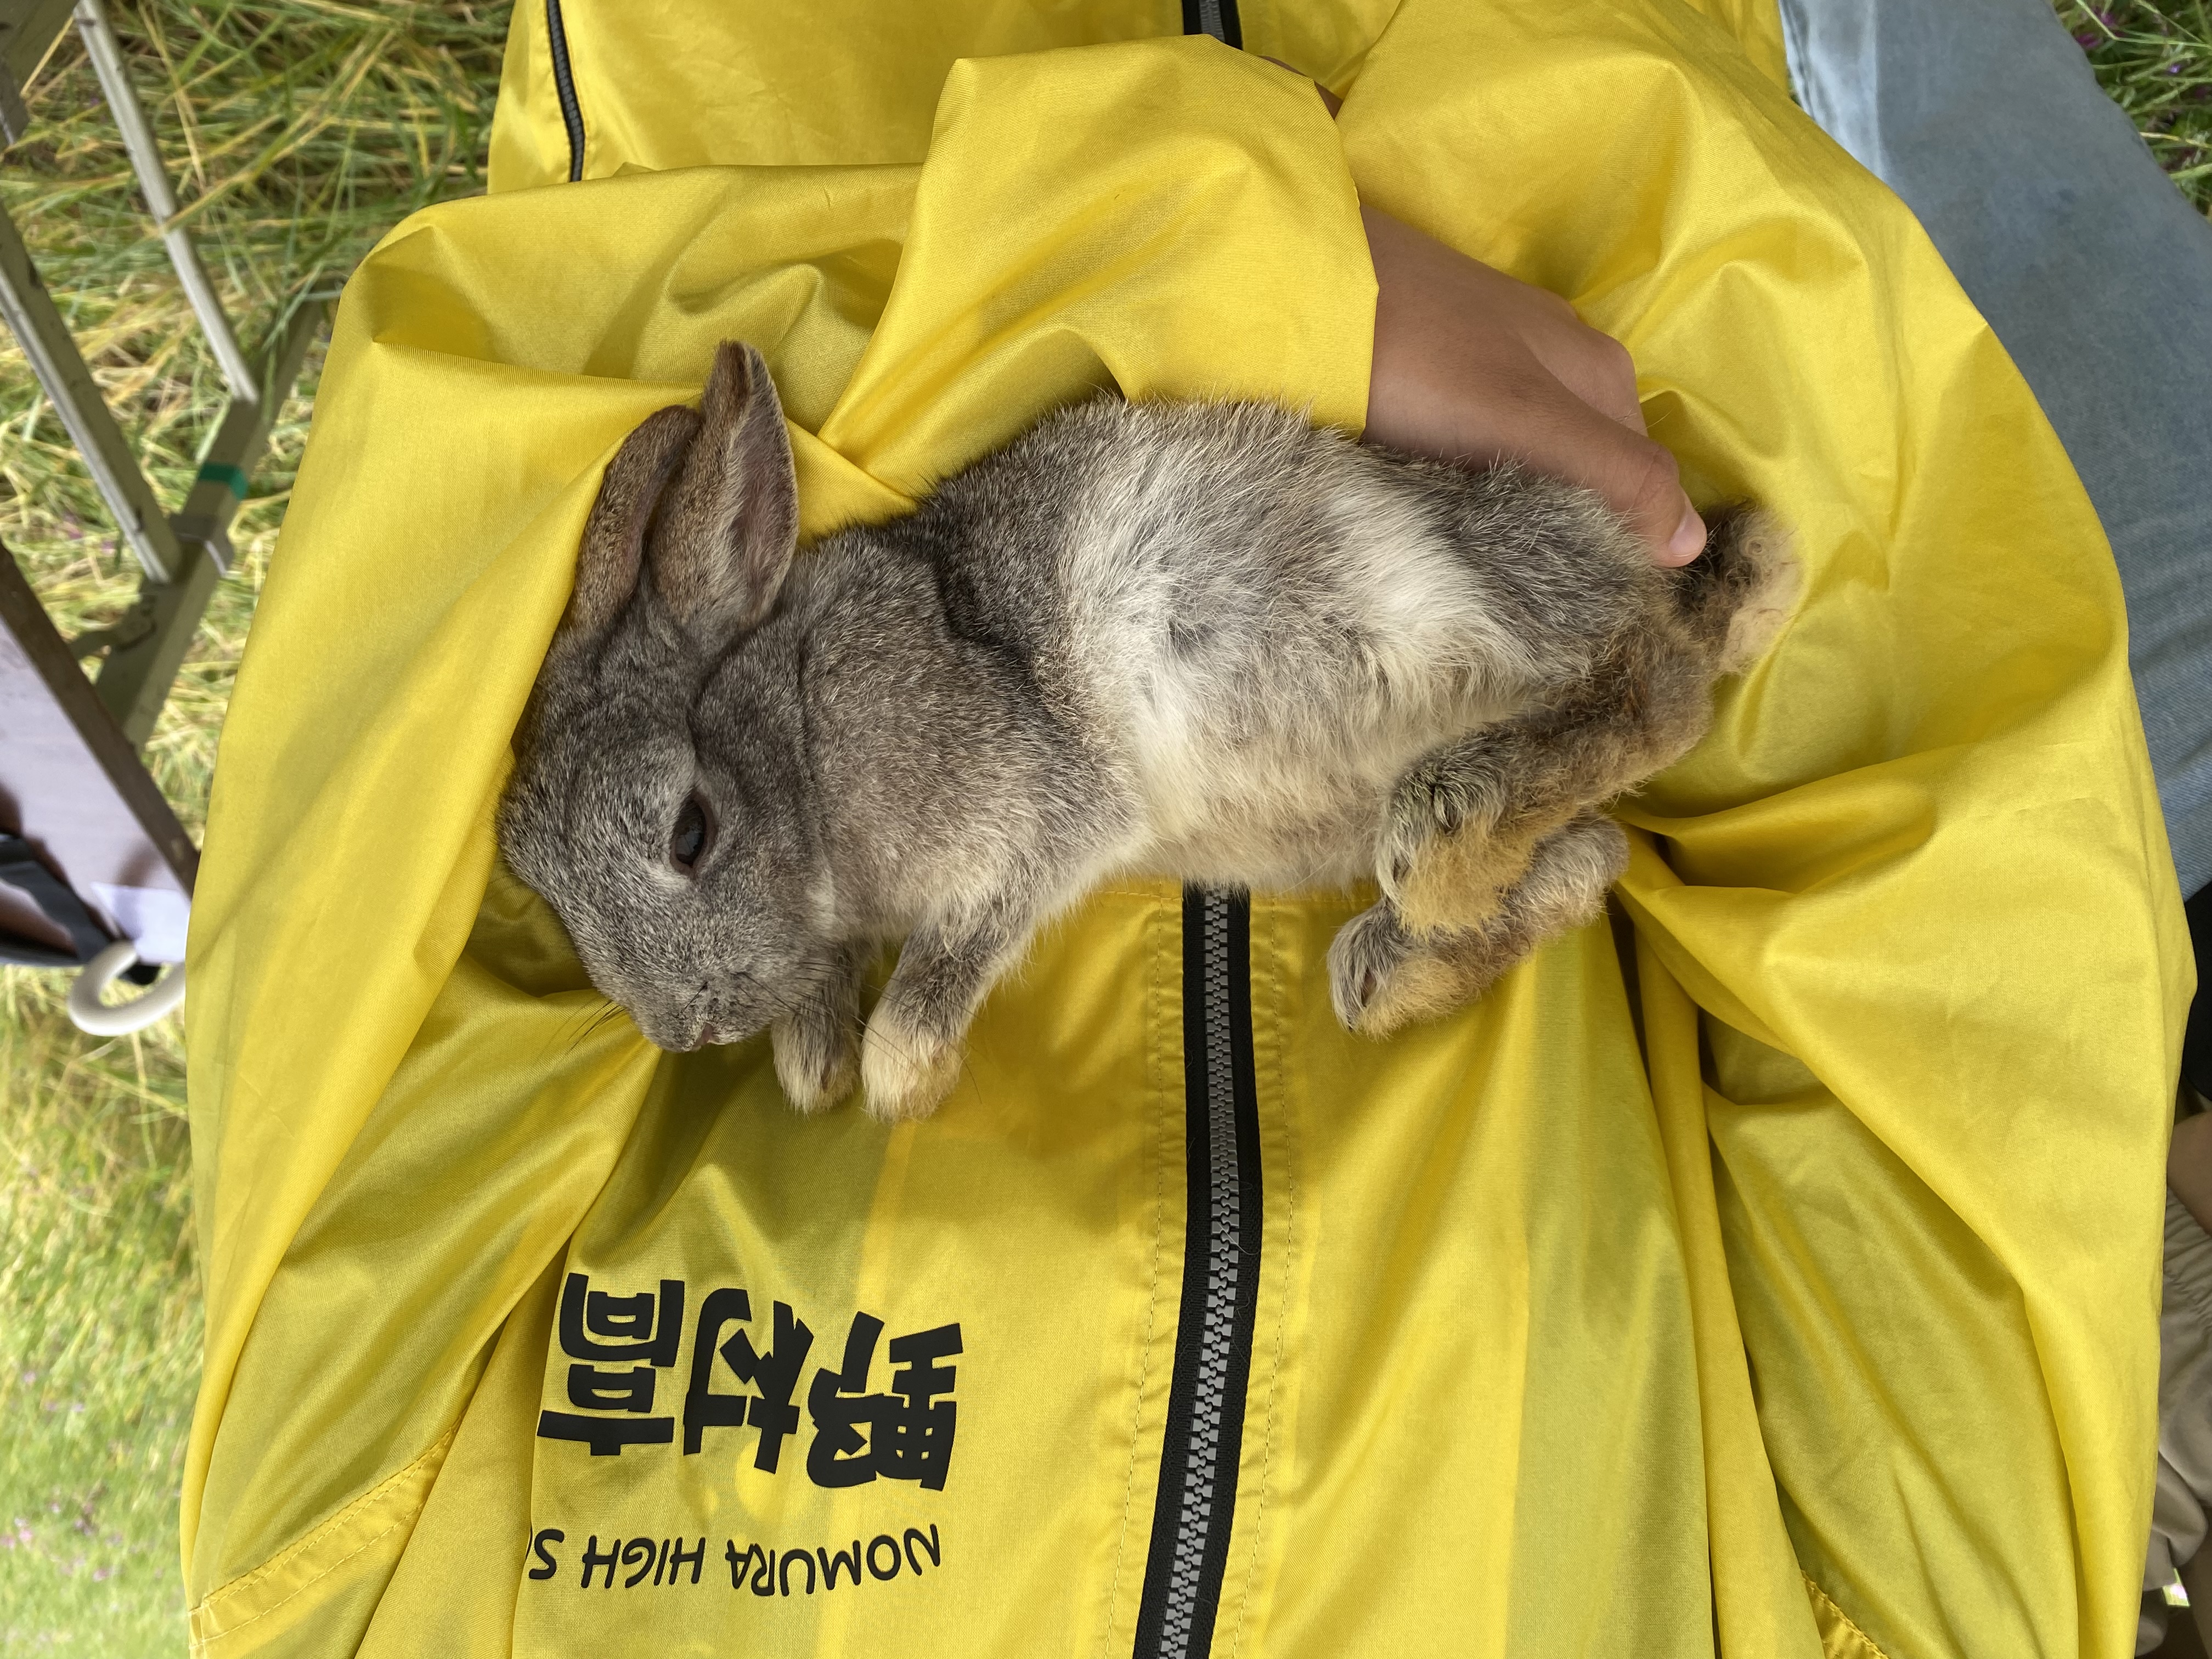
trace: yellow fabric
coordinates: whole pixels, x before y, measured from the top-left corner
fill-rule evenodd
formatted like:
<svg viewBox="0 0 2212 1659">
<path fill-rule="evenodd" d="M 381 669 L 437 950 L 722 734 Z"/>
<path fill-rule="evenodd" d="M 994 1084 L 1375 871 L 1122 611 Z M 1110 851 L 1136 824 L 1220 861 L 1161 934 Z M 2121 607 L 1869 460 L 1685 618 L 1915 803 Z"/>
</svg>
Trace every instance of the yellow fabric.
<svg viewBox="0 0 2212 1659">
<path fill-rule="evenodd" d="M 1824 1659 L 1885 1659 L 1880 1651 L 1808 1577 L 1805 1581 L 1806 1589 L 1813 1603 L 1822 1640 Z"/>
<path fill-rule="evenodd" d="M 1124 1654 L 1143 1588 L 1182 1285 L 1184 1214 L 1180 898 L 1159 884 L 1106 892 L 1047 936 L 981 1017 L 963 1085 L 936 1119 L 888 1132 L 849 1110 L 802 1122 L 781 1104 L 763 1044 L 661 1057 L 590 993 L 550 914 L 498 868 L 489 817 L 603 462 L 644 413 L 695 394 L 717 339 L 740 335 L 766 351 L 792 417 L 807 532 L 895 511 L 937 477 L 1085 390 L 1272 398 L 1357 428 L 1373 296 L 1354 193 L 1574 302 L 1634 351 L 1650 421 L 1703 500 L 1750 493 L 1798 526 L 1810 591 L 1772 661 L 1724 691 L 1712 737 L 1623 813 L 1638 831 L 1621 924 L 1562 939 L 1464 1015 L 1376 1045 L 1331 1021 L 1321 956 L 1352 896 L 1262 896 L 1250 927 L 1266 1229 L 1235 1518 L 1214 1655 L 2120 1656 L 2130 1651 L 2153 1442 L 2162 1138 L 2190 969 L 2128 678 L 2118 584 L 2091 510 L 2033 399 L 1905 212 L 1789 106 L 1749 5 L 1701 15 L 1668 1 L 1243 7 L 1245 45 L 1314 71 L 1347 95 L 1337 125 L 1291 76 L 1175 30 L 1170 8 L 939 6 L 886 42 L 880 12 L 567 2 L 587 182 L 572 185 L 542 8 L 518 8 L 486 198 L 419 214 L 386 239 L 343 301 L 310 446 L 227 726 L 191 941 L 191 1056 L 209 1346 L 183 1510 L 195 1637 L 210 1654 Z M 811 1328 L 811 1379 L 865 1310 L 893 1337 L 957 1322 L 958 1432 L 945 1486 L 814 1485 L 803 1429 L 765 1473 L 750 1427 L 680 1446 L 696 1321 L 709 1290 L 745 1286 L 763 1349 L 779 1301 Z M 536 1429 L 569 1402 L 556 1306 L 573 1273 L 615 1295 L 686 1286 L 683 1355 L 656 1380 L 678 1442 L 599 1456 Z M 899 1574 L 820 1590 L 734 1588 L 724 1549 L 834 1550 L 883 1538 Z M 706 1548 L 699 1583 L 580 1589 L 586 1540 L 683 1536 Z"/>
<path fill-rule="evenodd" d="M 428 1450 L 264 1565 L 223 1584 L 192 1609 L 191 1650 L 196 1659 L 221 1659 L 230 1654 L 312 1653 L 321 1650 L 329 1627 L 359 1624 L 375 1606 L 384 1581 L 404 1552 L 429 1494 L 438 1481 L 453 1437 L 450 1431 Z"/>
<path fill-rule="evenodd" d="M 1777 87 L 1786 93 L 1790 87 L 1781 15 L 1775 0 L 1684 0 L 1686 3 L 1705 15 L 1729 35 L 1735 47 Z"/>
</svg>

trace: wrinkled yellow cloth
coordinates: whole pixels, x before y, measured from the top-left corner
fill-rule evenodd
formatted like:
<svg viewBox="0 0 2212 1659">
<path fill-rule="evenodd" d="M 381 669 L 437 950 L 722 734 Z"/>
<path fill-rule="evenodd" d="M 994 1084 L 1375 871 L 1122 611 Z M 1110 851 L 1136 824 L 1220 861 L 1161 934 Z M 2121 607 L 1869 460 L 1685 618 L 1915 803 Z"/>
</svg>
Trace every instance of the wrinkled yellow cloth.
<svg viewBox="0 0 2212 1659">
<path fill-rule="evenodd" d="M 191 943 L 190 1055 L 208 1363 L 185 1472 L 183 1545 L 198 1655 L 1121 1655 L 1134 1639 L 1175 1363 L 1185 1238 L 1182 902 L 1164 884 L 1123 884 L 1050 932 L 977 1023 L 966 1079 L 933 1120 L 886 1131 L 850 1109 L 802 1121 L 781 1103 L 763 1043 L 664 1057 L 590 991 L 550 914 L 497 866 L 489 817 L 604 461 L 643 415 L 694 395 L 721 337 L 765 350 L 793 422 L 806 532 L 895 512 L 937 477 L 1085 391 L 1275 398 L 1357 429 L 1373 301 L 1358 198 L 1570 300 L 1634 352 L 1649 421 L 1701 500 L 1754 495 L 1797 526 L 1809 592 L 1771 659 L 1723 692 L 1711 737 L 1621 813 L 1638 833 L 1620 921 L 1558 940 L 1466 1013 L 1378 1045 L 1332 1021 L 1322 954 L 1358 896 L 1257 896 L 1250 914 L 1251 1010 L 1264 1220 L 1233 1522 L 1210 1650 L 1218 1656 L 2078 1656 L 2130 1653 L 2152 1480 L 2163 1143 L 2190 967 L 2126 667 L 2120 592 L 2091 507 L 2027 389 L 1905 211 L 1789 104 L 1768 8 L 1640 0 L 1243 7 L 1244 54 L 1178 33 L 1178 8 L 826 5 L 763 21 L 759 9 L 568 0 L 562 44 L 583 143 L 573 157 L 545 10 L 518 7 L 494 143 L 494 194 L 413 216 L 366 262 L 342 302 L 310 443 L 226 726 Z M 865 1315 L 890 1343 L 959 1328 L 935 1476 L 839 1485 L 820 1411 Z M 625 1330 L 657 1392 L 647 1413 L 673 1437 L 593 1449 L 540 1426 L 578 1408 L 571 1366 Z M 791 1434 L 714 1419 L 686 1449 L 686 1394 L 742 1392 L 734 1352 L 792 1402 Z M 1306 86 L 1250 52 L 1297 63 L 1346 95 L 1334 125 Z M 883 1351 L 858 1389 L 902 1386 Z"/>
</svg>

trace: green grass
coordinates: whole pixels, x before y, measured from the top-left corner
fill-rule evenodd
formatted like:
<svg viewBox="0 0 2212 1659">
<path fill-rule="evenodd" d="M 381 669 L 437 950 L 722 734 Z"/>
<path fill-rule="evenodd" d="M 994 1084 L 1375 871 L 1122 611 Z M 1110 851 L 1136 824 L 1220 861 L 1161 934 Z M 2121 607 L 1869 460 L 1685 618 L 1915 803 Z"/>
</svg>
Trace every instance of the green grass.
<svg viewBox="0 0 2212 1659">
<path fill-rule="evenodd" d="M 9 1426 L 0 1468 L 0 1653 L 177 1652 L 181 1606 L 174 1495 L 198 1368 L 199 1327 L 189 1247 L 182 1053 L 174 1034 L 91 1044 L 53 1015 L 32 975 L 11 974 L 0 982 L 0 1300 L 9 1321 L 0 1351 L 0 1413 Z"/>
<path fill-rule="evenodd" d="M 2204 0 L 2127 0 L 2094 7 L 2079 0 L 2058 0 L 2057 11 L 2084 50 L 2102 88 L 2136 125 L 2162 167 L 2200 210 L 2212 213 L 2212 7 Z"/>
<path fill-rule="evenodd" d="M 60 1013 L 64 976 L 0 969 L 0 1654 L 173 1654 L 183 1648 L 176 1509 L 180 1455 L 198 1369 L 200 1328 L 190 1224 L 181 1021 L 173 1018 L 136 1038 L 100 1042 L 78 1035 Z M 506 4 L 289 0 L 232 4 L 111 2 L 111 14 L 207 265 L 249 350 L 307 297 L 331 295 L 381 233 L 420 204 L 479 189 L 507 18 Z M 0 161 L 0 199 L 5 199 L 161 500 L 180 501 L 222 404 L 222 387 L 130 179 L 127 161 L 73 32 L 27 91 L 36 128 Z M 137 569 L 12 342 L 0 347 L 0 532 L 65 632 L 112 619 L 136 593 Z M 146 757 L 186 827 L 198 834 L 228 688 L 302 446 L 317 363 L 312 360 L 234 528 L 237 573 L 219 589 Z"/>
<path fill-rule="evenodd" d="M 200 1342 L 188 1203 L 181 1030 L 173 1018 L 133 1039 L 100 1042 L 78 1035 L 60 1015 L 61 975 L 0 971 L 0 1655 L 177 1653 L 182 1645 L 174 1496 Z M 381 231 L 419 204 L 478 189 L 507 7 L 447 0 L 258 0 L 254 3 L 145 0 L 112 11 L 205 258 L 250 349 L 304 296 L 332 293 Z M 126 161 L 72 34 L 27 90 L 37 130 L 0 160 L 0 188 L 163 500 L 179 500 L 221 403 L 221 384 L 129 181 Z M 0 532 L 67 631 L 112 619 L 136 592 L 136 571 L 17 353 L 0 344 Z M 2204 0 L 2135 1 L 2094 9 L 2063 0 L 2058 7 L 2100 77 L 2192 201 L 2212 205 L 2212 37 Z M 197 834 L 232 675 L 305 434 L 314 363 L 285 411 L 234 532 L 238 574 L 220 590 L 147 754 L 154 775 Z"/>
</svg>

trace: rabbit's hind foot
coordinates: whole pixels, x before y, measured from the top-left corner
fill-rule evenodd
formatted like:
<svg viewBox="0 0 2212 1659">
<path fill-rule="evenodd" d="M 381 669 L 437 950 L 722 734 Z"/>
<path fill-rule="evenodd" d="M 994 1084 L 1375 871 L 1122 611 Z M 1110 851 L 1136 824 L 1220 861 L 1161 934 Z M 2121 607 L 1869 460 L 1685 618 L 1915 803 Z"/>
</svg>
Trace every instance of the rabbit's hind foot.
<svg viewBox="0 0 2212 1659">
<path fill-rule="evenodd" d="M 1354 1034 L 1381 1038 L 1417 1020 L 1448 1011 L 1462 1000 L 1455 981 L 1429 947 L 1409 933 L 1386 898 L 1352 919 L 1334 935 L 1328 956 L 1333 1006 L 1340 1023 Z"/>
<path fill-rule="evenodd" d="M 1477 929 L 1495 917 L 1528 866 L 1535 846 L 1568 812 L 1548 817 L 1528 811 L 1510 771 L 1520 759 L 1509 741 L 1498 744 L 1480 736 L 1432 756 L 1409 771 L 1395 790 L 1376 855 L 1378 883 L 1406 927 L 1421 936 Z"/>
<path fill-rule="evenodd" d="M 1627 841 L 1619 826 L 1601 814 L 1588 811 L 1537 842 L 1522 874 L 1504 893 L 1493 915 L 1474 926 L 1413 933 L 1387 899 L 1352 919 L 1337 934 L 1329 952 L 1332 998 L 1341 1023 L 1358 1034 L 1379 1037 L 1470 1002 L 1550 938 L 1595 919 L 1603 909 L 1607 890 L 1626 866 Z"/>
<path fill-rule="evenodd" d="M 1714 514 L 1707 548 L 1699 559 L 1676 574 L 1682 606 L 1693 629 L 1718 636 L 1714 670 L 1723 675 L 1742 673 L 1767 653 L 1796 605 L 1803 585 L 1803 573 L 1789 530 L 1772 513 L 1741 504 Z"/>
<path fill-rule="evenodd" d="M 1511 799 L 1508 781 L 1493 752 L 1478 745 L 1466 744 L 1432 755 L 1411 769 L 1394 789 L 1376 853 L 1376 875 L 1388 899 L 1407 912 L 1422 928 L 1474 922 L 1495 909 L 1499 895 L 1525 860 L 1493 844 L 1497 827 Z"/>
</svg>

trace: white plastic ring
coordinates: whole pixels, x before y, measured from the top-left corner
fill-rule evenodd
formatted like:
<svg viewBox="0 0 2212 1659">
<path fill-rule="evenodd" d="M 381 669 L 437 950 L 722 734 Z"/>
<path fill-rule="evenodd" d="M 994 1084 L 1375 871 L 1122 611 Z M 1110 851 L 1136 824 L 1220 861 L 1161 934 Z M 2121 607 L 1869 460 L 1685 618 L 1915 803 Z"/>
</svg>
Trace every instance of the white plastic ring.
<svg viewBox="0 0 2212 1659">
<path fill-rule="evenodd" d="M 103 1036 L 124 1035 L 141 1030 L 174 1009 L 183 1000 L 185 988 L 184 965 L 175 964 L 139 997 L 113 1006 L 102 1003 L 101 994 L 110 982 L 139 961 L 133 945 L 126 940 L 112 944 L 98 953 L 82 970 L 69 992 L 67 1008 L 71 1021 L 88 1034 Z"/>
</svg>

